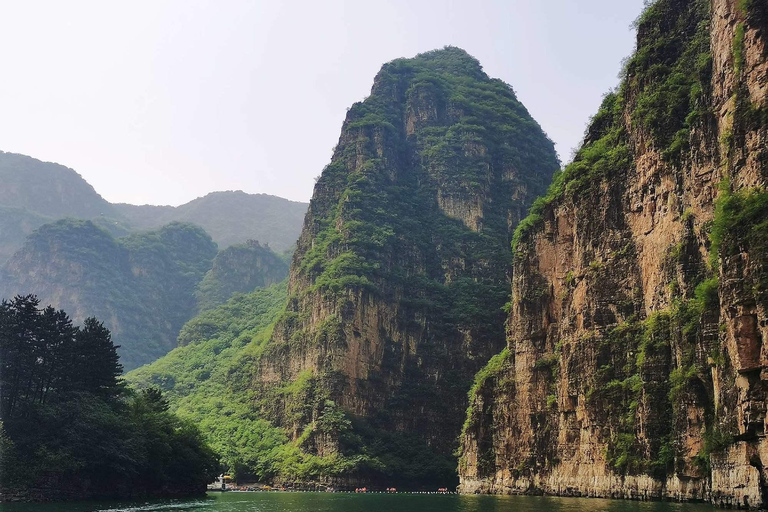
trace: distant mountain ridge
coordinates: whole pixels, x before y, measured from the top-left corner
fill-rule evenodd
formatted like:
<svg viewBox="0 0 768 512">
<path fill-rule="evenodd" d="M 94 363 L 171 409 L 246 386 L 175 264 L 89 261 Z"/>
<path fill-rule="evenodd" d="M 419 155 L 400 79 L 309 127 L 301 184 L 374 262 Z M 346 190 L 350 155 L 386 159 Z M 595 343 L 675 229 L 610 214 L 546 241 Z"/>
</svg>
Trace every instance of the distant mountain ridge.
<svg viewBox="0 0 768 512">
<path fill-rule="evenodd" d="M 174 221 L 194 223 L 204 228 L 218 245 L 220 249 L 252 239 L 260 242 L 279 252 L 290 249 L 298 238 L 308 203 L 297 202 L 265 194 L 249 194 L 242 191 L 226 191 L 214 192 L 177 207 L 168 206 L 113 204 L 104 199 L 82 176 L 72 169 L 58 163 L 44 162 L 29 156 L 0 151 L 0 220 L 0 264 L 4 263 L 22 246 L 25 237 L 44 224 L 63 218 L 92 219 L 119 237 L 130 231 L 155 229 Z"/>
<path fill-rule="evenodd" d="M 83 218 L 91 218 L 100 216 L 117 217 L 112 205 L 100 195 L 75 170 L 56 163 L 43 162 L 34 158 L 24 155 L 0 151 L 0 181 L 3 185 L 0 189 L 0 206 L 24 209 L 37 214 L 56 218 L 68 217 Z"/>
<path fill-rule="evenodd" d="M 173 221 L 191 222 L 200 226 L 210 233 L 221 249 L 250 240 L 257 240 L 268 245 L 274 250 L 280 252 L 290 249 L 297 240 L 308 204 L 289 200 L 266 194 L 250 194 L 238 190 L 213 192 L 177 207 L 144 205 L 139 206 L 122 203 L 112 205 L 119 214 L 137 228 L 155 228 Z"/>
</svg>

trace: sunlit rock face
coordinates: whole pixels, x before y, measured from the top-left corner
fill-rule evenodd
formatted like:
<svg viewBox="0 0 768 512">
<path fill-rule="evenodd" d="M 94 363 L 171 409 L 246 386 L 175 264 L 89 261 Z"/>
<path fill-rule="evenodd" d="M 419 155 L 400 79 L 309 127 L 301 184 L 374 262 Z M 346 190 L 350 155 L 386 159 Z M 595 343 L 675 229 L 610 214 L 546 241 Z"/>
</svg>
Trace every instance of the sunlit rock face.
<svg viewBox="0 0 768 512">
<path fill-rule="evenodd" d="M 317 183 L 289 273 L 289 302 L 253 372 L 253 384 L 259 391 L 257 405 L 272 421 L 286 428 L 306 452 L 325 456 L 367 454 L 386 462 L 375 446 L 378 435 L 407 436 L 413 451 L 400 457 L 427 459 L 432 468 L 412 477 L 446 482 L 455 471 L 455 451 L 473 376 L 505 344 L 504 307 L 509 298 L 511 259 L 510 244 L 513 230 L 537 196 L 543 194 L 558 164 L 553 145 L 506 84 L 488 77 L 474 58 L 457 48 L 448 48 L 385 64 L 376 77 L 369 98 L 350 107 L 332 158 Z M 397 470 L 384 465 L 351 467 L 344 475 L 385 475 Z M 323 420 L 331 415 L 330 406 L 352 421 L 351 430 L 340 429 Z"/>
<path fill-rule="evenodd" d="M 606 99 L 587 132 L 585 144 L 517 235 L 506 350 L 478 375 L 462 437 L 459 489 L 465 492 L 523 493 L 530 492 L 603 497 L 697 499 L 730 506 L 766 506 L 768 447 L 765 436 L 768 355 L 764 341 L 768 339 L 768 196 L 765 191 L 768 174 L 768 4 L 757 1 L 711 0 L 661 0 L 651 5 L 639 20 L 637 51 L 628 63 L 621 87 Z"/>
</svg>

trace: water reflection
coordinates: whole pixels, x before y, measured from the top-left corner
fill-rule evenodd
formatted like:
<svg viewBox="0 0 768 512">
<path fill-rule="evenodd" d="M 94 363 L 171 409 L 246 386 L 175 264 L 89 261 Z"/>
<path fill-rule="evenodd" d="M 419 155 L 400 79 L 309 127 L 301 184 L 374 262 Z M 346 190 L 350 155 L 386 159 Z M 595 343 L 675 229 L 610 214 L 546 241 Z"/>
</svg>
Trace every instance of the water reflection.
<svg viewBox="0 0 768 512">
<path fill-rule="evenodd" d="M 718 509 L 708 505 L 574 498 L 515 496 L 478 496 L 393 494 L 299 493 L 231 493 L 212 493 L 206 499 L 188 500 L 168 500 L 133 502 L 91 502 L 60 504 L 5 504 L 1 507 L 4 512 L 215 512 L 712 512 Z"/>
</svg>

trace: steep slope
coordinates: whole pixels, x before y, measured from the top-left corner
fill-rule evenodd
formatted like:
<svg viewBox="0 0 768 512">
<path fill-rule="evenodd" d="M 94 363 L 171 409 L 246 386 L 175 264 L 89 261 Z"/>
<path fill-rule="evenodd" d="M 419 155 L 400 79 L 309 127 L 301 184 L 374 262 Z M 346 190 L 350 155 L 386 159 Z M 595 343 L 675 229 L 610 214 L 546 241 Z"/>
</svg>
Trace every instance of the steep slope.
<svg viewBox="0 0 768 512">
<path fill-rule="evenodd" d="M 253 389 L 240 378 L 242 368 L 252 364 L 252 360 L 260 354 L 269 338 L 271 325 L 284 309 L 286 297 L 286 284 L 282 283 L 244 295 L 236 295 L 224 304 L 200 314 L 186 324 L 179 334 L 178 347 L 157 361 L 141 367 L 125 375 L 128 383 L 138 388 L 159 387 L 170 402 L 172 411 L 198 425 L 212 447 L 219 453 L 226 468 L 240 477 L 257 474 L 260 478 L 268 478 L 278 471 L 280 464 L 287 464 L 297 458 L 285 456 L 291 451 L 286 434 L 259 416 L 252 406 L 255 399 Z"/>
<path fill-rule="evenodd" d="M 257 240 L 280 252 L 291 249 L 296 242 L 307 207 L 306 203 L 296 202 L 265 194 L 248 194 L 241 191 L 214 192 L 178 207 L 117 204 L 113 207 L 138 228 L 155 228 L 173 221 L 190 222 L 201 226 L 208 232 L 221 248 L 245 242 L 250 239 Z"/>
<path fill-rule="evenodd" d="M 195 293 L 199 311 L 207 310 L 224 303 L 236 293 L 247 293 L 259 288 L 265 288 L 282 281 L 287 277 L 288 265 L 285 261 L 268 248 L 260 245 L 258 241 L 250 240 L 243 244 L 233 245 L 219 252 L 213 262 L 212 267 L 198 285 Z"/>
<path fill-rule="evenodd" d="M 346 457 L 348 465 L 320 475 L 411 485 L 450 483 L 454 473 L 452 456 L 472 376 L 504 344 L 503 307 L 508 298 L 509 243 L 515 226 L 535 196 L 543 191 L 558 163 L 552 144 L 505 83 L 489 78 L 476 60 L 458 48 L 449 47 L 384 65 L 376 77 L 369 97 L 349 109 L 334 156 L 317 182 L 290 270 L 288 306 L 276 325 L 272 339 L 251 369 L 261 415 L 283 428 L 307 456 Z"/>
<path fill-rule="evenodd" d="M 115 341 L 120 347 L 121 362 L 127 370 L 155 359 L 174 347 L 176 336 L 182 326 L 196 312 L 195 288 L 209 269 L 216 252 L 216 246 L 202 229 L 188 224 L 171 224 L 155 232 L 133 234 L 123 239 L 116 239 L 107 231 L 90 221 L 62 220 L 41 227 L 28 238 L 24 246 L 4 265 L 0 279 L 0 296 L 8 298 L 18 294 L 36 294 L 42 302 L 69 311 L 74 321 L 79 323 L 89 316 L 98 317 L 111 330 Z"/>
<path fill-rule="evenodd" d="M 620 88 L 605 98 L 573 163 L 557 176 L 547 195 L 538 201 L 515 235 L 513 300 L 508 317 L 508 347 L 477 375 L 463 433 L 460 466 L 462 492 L 542 492 L 558 494 L 642 498 L 706 499 L 720 505 L 767 506 L 766 384 L 768 320 L 768 240 L 768 3 L 748 0 L 657 0 L 639 18 L 637 50 L 628 63 Z"/>
</svg>

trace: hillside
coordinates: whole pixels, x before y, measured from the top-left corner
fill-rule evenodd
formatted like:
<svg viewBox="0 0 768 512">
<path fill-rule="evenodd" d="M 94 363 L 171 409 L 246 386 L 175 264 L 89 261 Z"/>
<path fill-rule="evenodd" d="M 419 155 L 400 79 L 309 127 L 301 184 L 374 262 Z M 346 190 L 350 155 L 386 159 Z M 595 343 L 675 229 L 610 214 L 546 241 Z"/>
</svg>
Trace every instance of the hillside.
<svg viewBox="0 0 768 512">
<path fill-rule="evenodd" d="M 453 455 L 473 374 L 504 344 L 503 307 L 508 299 L 511 236 L 515 226 L 537 194 L 542 193 L 558 165 L 553 146 L 506 84 L 489 78 L 475 59 L 455 47 L 387 63 L 375 78 L 370 97 L 350 108 L 332 159 L 319 178 L 289 274 L 288 302 L 273 327 L 256 336 L 258 348 L 243 349 L 244 359 L 224 370 L 213 364 L 233 385 L 224 397 L 248 396 L 237 414 L 262 425 L 268 455 L 261 459 L 243 446 L 228 452 L 229 460 L 243 460 L 236 472 L 279 481 L 316 480 L 349 485 L 356 481 L 383 482 L 414 488 L 454 482 L 456 464 Z M 159 371 L 172 355 L 135 374 L 145 385 L 161 382 L 170 394 L 187 392 L 194 402 L 211 402 L 210 389 L 189 380 L 180 368 Z M 216 437 L 216 420 L 212 416 L 205 431 Z M 218 336 L 203 331 L 209 344 Z"/>
<path fill-rule="evenodd" d="M 659 0 L 650 5 L 638 21 L 637 50 L 628 62 L 620 88 L 606 96 L 573 163 L 566 167 L 515 234 L 513 298 L 509 311 L 507 347 L 476 376 L 463 434 L 460 472 L 462 492 L 541 493 L 611 497 L 704 500 L 723 506 L 764 508 L 767 503 L 766 385 L 768 322 L 768 81 L 768 6 L 765 2 L 721 0 Z"/>
<path fill-rule="evenodd" d="M 288 264 L 268 248 L 260 245 L 258 241 L 250 240 L 244 244 L 233 245 L 219 252 L 213 261 L 212 267 L 199 284 L 195 293 L 199 311 L 207 310 L 224 303 L 236 293 L 247 293 L 259 288 L 265 288 L 282 281 L 286 278 L 288 271 Z"/>
<path fill-rule="evenodd" d="M 242 370 L 252 364 L 252 360 L 260 354 L 269 338 L 270 326 L 284 309 L 287 286 L 283 283 L 247 294 L 238 294 L 226 303 L 199 315 L 185 325 L 179 336 L 179 346 L 161 359 L 127 374 L 127 381 L 138 388 L 159 387 L 170 401 L 173 412 L 198 424 L 210 444 L 221 456 L 226 467 L 237 476 L 258 474 L 267 479 L 278 471 L 279 463 L 291 464 L 285 455 L 291 450 L 287 434 L 262 418 L 251 406 L 255 397 L 247 382 L 242 379 Z"/>
<path fill-rule="evenodd" d="M 101 319 L 110 330 L 119 349 L 122 364 L 127 370 L 158 358 L 176 345 L 176 337 L 183 324 L 194 315 L 197 307 L 194 290 L 209 269 L 216 254 L 216 245 L 201 228 L 187 224 L 172 224 L 153 232 L 139 233 L 118 239 L 89 220 L 61 220 L 43 226 L 28 237 L 23 247 L 5 265 L 0 276 L 0 297 L 10 298 L 16 294 L 36 294 L 42 302 L 68 311 L 75 322 L 79 323 L 91 315 Z"/>
<path fill-rule="evenodd" d="M 177 207 L 161 206 L 114 204 L 114 208 L 132 225 L 142 229 L 155 228 L 174 221 L 194 223 L 204 228 L 222 249 L 231 245 L 243 243 L 249 240 L 257 240 L 277 252 L 281 252 L 291 249 L 296 243 L 307 207 L 306 203 L 296 202 L 265 194 L 248 194 L 241 191 L 224 191 L 212 193 Z"/>
</svg>

